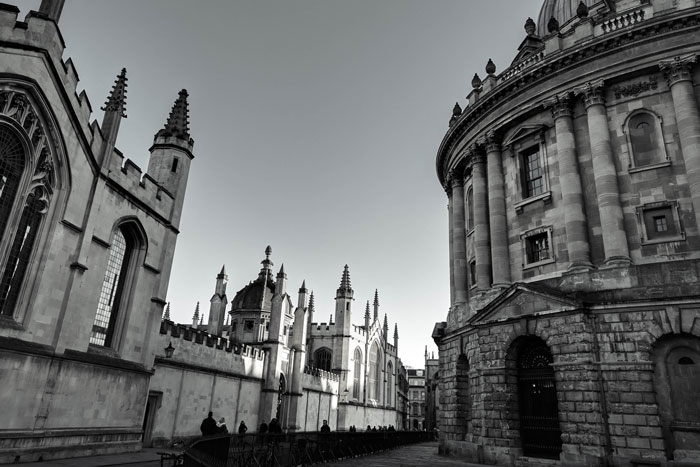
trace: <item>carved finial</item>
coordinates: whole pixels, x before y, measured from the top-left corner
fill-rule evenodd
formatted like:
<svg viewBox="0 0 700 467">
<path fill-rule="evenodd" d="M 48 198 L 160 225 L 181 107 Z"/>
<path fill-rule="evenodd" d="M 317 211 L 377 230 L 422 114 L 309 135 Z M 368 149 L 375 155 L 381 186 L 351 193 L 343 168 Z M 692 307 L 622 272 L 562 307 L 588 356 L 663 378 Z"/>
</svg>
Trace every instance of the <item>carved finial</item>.
<svg viewBox="0 0 700 467">
<path fill-rule="evenodd" d="M 459 117 L 462 113 L 462 109 L 458 102 L 456 102 L 454 107 L 453 108 L 453 116 L 455 117 Z"/>
<path fill-rule="evenodd" d="M 166 308 L 164 313 L 163 318 L 165 320 L 171 320 L 170 311 L 170 302 L 167 302 Z"/>
<path fill-rule="evenodd" d="M 385 312 L 384 318 L 384 322 L 383 327 L 385 331 L 385 335 L 388 334 L 388 320 L 387 315 Z"/>
<path fill-rule="evenodd" d="M 265 259 L 260 262 L 263 266 L 259 274 L 259 279 L 263 279 L 271 275 L 272 273 L 271 267 L 275 264 L 269 259 L 271 255 L 272 250 L 270 246 L 268 245 L 265 250 Z"/>
<path fill-rule="evenodd" d="M 312 314 L 314 311 L 315 306 L 314 303 L 314 295 L 313 291 L 311 291 L 309 299 L 308 308 L 310 314 Z"/>
<path fill-rule="evenodd" d="M 369 319 L 370 315 L 370 304 L 369 299 L 366 303 L 365 318 L 365 319 Z"/>
<path fill-rule="evenodd" d="M 578 18 L 583 19 L 588 17 L 589 13 L 589 7 L 582 1 L 581 1 L 578 6 L 576 12 Z"/>
<path fill-rule="evenodd" d="M 398 325 L 399 324 L 395 323 L 394 336 L 393 334 L 394 339 L 398 339 L 399 338 L 398 329 Z"/>
<path fill-rule="evenodd" d="M 126 69 L 122 68 L 121 72 L 117 77 L 105 105 L 100 109 L 106 112 L 118 112 L 123 118 L 127 117 L 125 113 L 126 97 L 126 91 L 128 78 L 126 76 Z"/>
<path fill-rule="evenodd" d="M 346 297 L 352 298 L 353 292 L 351 285 L 348 265 L 346 263 L 342 276 L 340 286 L 337 290 L 337 298 L 343 297 L 348 298 Z"/>
<path fill-rule="evenodd" d="M 378 289 L 375 289 L 374 300 L 373 304 L 377 307 L 379 306 Z"/>
<path fill-rule="evenodd" d="M 270 255 L 271 257 L 272 250 L 270 245 L 268 245 L 265 250 L 266 259 L 269 259 Z"/>
<path fill-rule="evenodd" d="M 527 35 L 531 36 L 535 34 L 536 30 L 536 25 L 534 21 L 531 17 L 528 17 L 528 18 L 525 23 L 524 27 L 527 34 Z"/>
<path fill-rule="evenodd" d="M 559 24 L 558 20 L 554 17 L 551 17 L 548 23 L 547 24 L 547 28 L 549 33 L 555 33 L 559 31 Z"/>
<path fill-rule="evenodd" d="M 196 327 L 199 320 L 199 316 L 200 316 L 199 312 L 200 308 L 200 302 L 198 301 L 196 305 L 195 311 L 193 315 L 193 326 L 195 326 Z"/>
<path fill-rule="evenodd" d="M 482 84 L 482 80 L 479 77 L 477 73 L 476 72 L 472 80 L 471 84 L 474 89 L 478 89 L 481 88 Z"/>
<path fill-rule="evenodd" d="M 157 136 L 162 136 L 166 137 L 170 136 L 174 136 L 179 139 L 190 140 L 188 116 L 188 104 L 187 100 L 188 96 L 188 92 L 184 89 L 179 92 L 178 97 L 172 108 L 164 128 L 158 131 Z"/>
<path fill-rule="evenodd" d="M 490 57 L 485 68 L 485 70 L 488 75 L 492 75 L 495 73 L 496 69 L 495 63 L 490 59 Z"/>
</svg>

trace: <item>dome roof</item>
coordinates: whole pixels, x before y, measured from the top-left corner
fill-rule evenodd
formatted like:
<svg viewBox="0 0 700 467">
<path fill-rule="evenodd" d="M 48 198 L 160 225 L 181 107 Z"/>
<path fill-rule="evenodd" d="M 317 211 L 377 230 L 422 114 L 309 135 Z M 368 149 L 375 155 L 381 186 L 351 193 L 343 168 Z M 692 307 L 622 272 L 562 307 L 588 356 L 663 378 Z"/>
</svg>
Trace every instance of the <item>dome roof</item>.
<svg viewBox="0 0 700 467">
<path fill-rule="evenodd" d="M 237 292 L 232 302 L 232 312 L 245 310 L 258 311 L 271 311 L 271 300 L 275 290 L 275 284 L 270 276 L 267 281 L 263 280 L 259 278 L 247 285 Z"/>
<path fill-rule="evenodd" d="M 549 35 L 547 24 L 553 16 L 558 22 L 561 27 L 570 20 L 577 16 L 576 11 L 581 1 L 589 7 L 603 2 L 602 0 L 545 0 L 540 12 L 537 23 L 537 29 L 536 34 L 542 37 Z"/>
</svg>

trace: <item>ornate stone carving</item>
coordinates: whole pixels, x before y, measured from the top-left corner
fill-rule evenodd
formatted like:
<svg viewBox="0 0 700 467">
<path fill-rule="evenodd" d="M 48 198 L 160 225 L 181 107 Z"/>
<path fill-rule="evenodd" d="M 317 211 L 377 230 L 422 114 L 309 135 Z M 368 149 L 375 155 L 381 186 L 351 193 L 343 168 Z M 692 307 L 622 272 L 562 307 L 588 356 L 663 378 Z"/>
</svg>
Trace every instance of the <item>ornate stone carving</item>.
<svg viewBox="0 0 700 467">
<path fill-rule="evenodd" d="M 501 139 L 494 130 L 490 130 L 483 136 L 478 139 L 478 144 L 484 147 L 487 153 L 501 150 Z"/>
<path fill-rule="evenodd" d="M 450 170 L 450 172 L 448 176 L 448 180 L 450 181 L 450 185 L 452 188 L 457 187 L 463 185 L 464 181 L 463 178 L 463 174 L 455 168 L 455 169 Z"/>
<path fill-rule="evenodd" d="M 565 92 L 558 95 L 556 95 L 544 101 L 543 104 L 546 108 L 550 108 L 552 116 L 555 120 L 562 117 L 572 117 L 571 96 L 570 92 Z"/>
<path fill-rule="evenodd" d="M 486 160 L 484 154 L 475 147 L 471 147 L 468 151 L 468 163 L 469 167 L 473 169 L 474 166 L 478 164 L 485 164 Z"/>
<path fill-rule="evenodd" d="M 663 71 L 669 87 L 678 82 L 687 80 L 692 81 L 691 67 L 697 61 L 697 57 L 694 53 L 682 56 L 677 56 L 672 59 L 659 61 L 659 68 Z"/>
<path fill-rule="evenodd" d="M 587 108 L 588 107 L 594 105 L 605 105 L 604 83 L 602 79 L 594 82 L 588 82 L 581 86 L 574 88 L 574 94 L 582 97 Z"/>
<path fill-rule="evenodd" d="M 623 86 L 617 86 L 613 88 L 613 91 L 617 100 L 623 97 L 634 97 L 644 92 L 657 89 L 658 87 L 657 77 L 654 75 L 650 76 L 648 81 L 643 81 Z"/>
</svg>

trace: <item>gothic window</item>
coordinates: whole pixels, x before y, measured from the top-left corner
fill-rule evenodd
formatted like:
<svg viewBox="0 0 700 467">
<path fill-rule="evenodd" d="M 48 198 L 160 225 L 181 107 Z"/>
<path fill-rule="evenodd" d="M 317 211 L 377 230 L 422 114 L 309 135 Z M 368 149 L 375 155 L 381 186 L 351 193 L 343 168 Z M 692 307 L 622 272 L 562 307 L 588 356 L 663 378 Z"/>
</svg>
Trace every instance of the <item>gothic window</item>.
<svg viewBox="0 0 700 467">
<path fill-rule="evenodd" d="M 626 124 L 626 132 L 628 140 L 628 146 L 630 154 L 630 167 L 632 171 L 659 167 L 660 163 L 663 166 L 670 164 L 667 156 L 663 139 L 661 122 L 661 118 L 657 116 L 649 111 L 643 109 L 632 113 L 628 118 Z"/>
<path fill-rule="evenodd" d="M 114 348 L 116 332 L 119 323 L 124 316 L 128 300 L 129 285 L 133 280 L 133 273 L 136 260 L 136 253 L 141 245 L 134 227 L 130 222 L 117 228 L 113 236 L 108 253 L 108 259 L 90 339 L 91 344 Z"/>
<path fill-rule="evenodd" d="M 27 191 L 22 192 L 23 180 L 27 179 L 28 174 L 26 169 L 32 162 L 26 158 L 27 152 L 19 136 L 8 125 L 0 125 L 0 246 L 4 255 L 0 260 L 0 315 L 13 316 L 22 289 L 45 213 L 48 209 L 53 187 L 53 168 L 49 152 L 44 146 L 39 151 L 39 159 L 28 187 Z M 36 142 L 41 146 L 41 141 Z"/>
<path fill-rule="evenodd" d="M 355 349 L 354 356 L 354 362 L 353 385 L 353 398 L 359 401 L 360 397 L 360 392 L 362 365 L 362 353 L 359 347 Z"/>
<path fill-rule="evenodd" d="M 381 362 L 379 354 L 379 349 L 377 343 L 373 341 L 369 355 L 369 376 L 367 385 L 369 393 L 369 398 L 378 402 L 381 391 L 381 383 L 380 379 L 381 371 Z"/>
<path fill-rule="evenodd" d="M 642 244 L 650 244 L 677 241 L 685 240 L 685 233 L 680 222 L 680 218 L 678 210 L 678 203 L 675 201 L 663 201 L 661 202 L 649 203 L 637 208 L 638 225 L 642 236 Z"/>
<path fill-rule="evenodd" d="M 467 192 L 466 198 L 467 212 L 467 223 L 466 227 L 468 232 L 474 229 L 474 204 L 473 189 L 470 187 Z"/>
<path fill-rule="evenodd" d="M 318 350 L 314 354 L 314 367 L 322 370 L 329 371 L 331 370 L 332 354 L 330 349 L 324 347 Z"/>
<path fill-rule="evenodd" d="M 552 238 L 552 227 L 542 227 L 523 233 L 521 236 L 523 251 L 523 268 L 538 266 L 550 263 L 554 261 Z"/>
<path fill-rule="evenodd" d="M 393 383 L 393 367 L 390 361 L 387 365 L 387 378 L 386 401 L 386 406 L 392 406 Z"/>
</svg>

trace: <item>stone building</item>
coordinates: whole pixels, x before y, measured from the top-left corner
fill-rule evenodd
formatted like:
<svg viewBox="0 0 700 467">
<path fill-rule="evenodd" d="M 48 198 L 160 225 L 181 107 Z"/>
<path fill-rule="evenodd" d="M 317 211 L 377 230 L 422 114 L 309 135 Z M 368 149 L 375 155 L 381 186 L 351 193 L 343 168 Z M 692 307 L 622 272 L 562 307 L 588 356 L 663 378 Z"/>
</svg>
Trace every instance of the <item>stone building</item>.
<svg viewBox="0 0 700 467">
<path fill-rule="evenodd" d="M 426 371 L 425 388 L 426 393 L 425 404 L 425 418 L 424 425 L 427 430 L 434 430 L 438 427 L 437 410 L 439 406 L 440 395 L 439 388 L 439 359 L 434 357 L 434 352 L 429 357 L 426 346 L 425 359 L 425 367 Z"/>
<path fill-rule="evenodd" d="M 700 247 L 700 67 L 696 66 L 700 45 L 700 2 L 693 0 L 544 0 L 537 22 L 527 19 L 524 38 L 511 65 L 499 74 L 490 59 L 483 79 L 475 75 L 464 111 L 457 103 L 437 156 L 437 172 L 448 198 L 451 305 L 446 321 L 436 324 L 432 335 L 439 347 L 439 423 L 441 452 L 477 461 L 507 465 L 698 465 L 700 461 Z"/>
<path fill-rule="evenodd" d="M 259 275 L 236 293 L 227 312 L 227 276 L 224 267 L 217 276 L 207 325 L 199 324 L 203 320 L 198 307 L 191 325 L 177 325 L 166 319 L 161 326 L 161 338 L 149 395 L 150 402 L 144 424 L 144 444 L 166 445 L 172 439 L 198 436 L 200 423 L 209 410 L 226 418 L 231 428 L 244 421 L 252 433 L 262 423 L 277 417 L 285 431 L 317 431 L 325 418 L 333 430 L 347 431 L 351 425 L 363 430 L 367 426 L 403 426 L 406 414 L 405 370 L 398 356 L 398 326 L 395 324 L 391 343 L 387 315 L 381 320 L 379 316 L 379 297 L 376 289 L 372 306 L 366 302 L 363 324 L 352 324 L 354 292 L 351 286 L 349 268 L 345 266 L 335 300 L 335 310 L 328 322 L 319 322 L 313 292 L 309 293 L 304 280 L 298 292 L 296 307 L 287 291 L 287 275 L 282 264 L 275 277 L 272 271 L 271 249 L 268 245 Z M 166 357 L 164 349 L 169 346 L 174 349 L 171 357 Z"/>
<path fill-rule="evenodd" d="M 21 21 L 16 7 L 0 3 L 0 381 L 0 406 L 4 412 L 0 422 L 0 463 L 140 449 L 143 415 L 158 342 L 157 338 L 193 151 L 187 120 L 187 91 L 181 91 L 165 125 L 154 137 L 148 168 L 145 173 L 115 147 L 121 119 L 125 117 L 127 77 L 122 69 L 103 108 L 105 114 L 101 124 L 91 119 L 91 105 L 84 92 L 76 93 L 78 75 L 72 59 L 63 60 L 64 41 L 57 25 L 64 1 L 44 1 Z"/>
<path fill-rule="evenodd" d="M 414 430 L 424 430 L 425 425 L 426 381 L 424 369 L 407 369 L 409 388 L 409 402 L 408 424 L 407 429 Z"/>
</svg>

